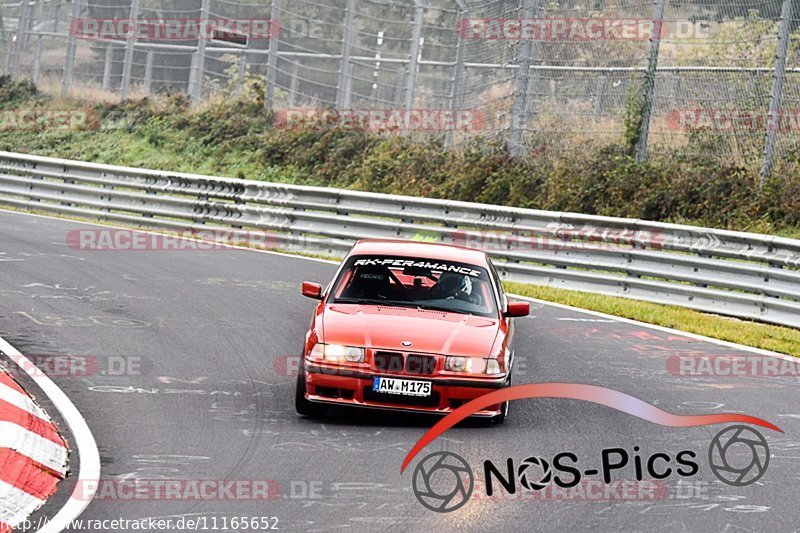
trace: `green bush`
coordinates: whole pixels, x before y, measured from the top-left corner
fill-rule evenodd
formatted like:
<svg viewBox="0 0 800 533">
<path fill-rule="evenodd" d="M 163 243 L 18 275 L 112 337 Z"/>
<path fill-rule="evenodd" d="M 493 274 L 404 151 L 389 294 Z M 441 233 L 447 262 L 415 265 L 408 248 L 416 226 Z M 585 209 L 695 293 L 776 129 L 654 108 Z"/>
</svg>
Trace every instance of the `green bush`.
<svg viewBox="0 0 800 533">
<path fill-rule="evenodd" d="M 11 109 L 28 103 L 37 98 L 39 94 L 34 84 L 27 80 L 14 80 L 8 75 L 0 76 L 0 109 Z"/>
<path fill-rule="evenodd" d="M 800 225 L 800 151 L 787 149 L 790 156 L 781 161 L 774 177 L 760 187 L 756 171 L 713 155 L 699 156 L 695 147 L 654 155 L 645 163 L 635 163 L 626 140 L 601 146 L 592 140 L 553 152 L 542 151 L 525 160 L 511 158 L 503 142 L 496 138 L 477 138 L 447 150 L 441 138 L 416 139 L 406 136 L 343 128 L 316 130 L 275 128 L 272 115 L 251 91 L 190 111 L 186 97 L 175 94 L 162 99 L 95 105 L 105 127 L 93 132 L 46 131 L 20 131 L 0 136 L 0 149 L 22 151 L 102 162 L 278 181 L 551 210 L 697 224 L 741 230 L 792 232 Z M 0 77 L 0 106 L 15 106 L 35 98 L 41 106 L 49 105 L 31 84 Z"/>
</svg>

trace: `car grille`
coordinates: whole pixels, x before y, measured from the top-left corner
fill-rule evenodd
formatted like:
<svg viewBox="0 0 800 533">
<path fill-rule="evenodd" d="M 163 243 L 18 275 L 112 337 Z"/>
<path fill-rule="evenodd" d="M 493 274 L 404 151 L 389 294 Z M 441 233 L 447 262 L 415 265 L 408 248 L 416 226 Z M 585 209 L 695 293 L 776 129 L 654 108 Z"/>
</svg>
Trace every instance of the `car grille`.
<svg viewBox="0 0 800 533">
<path fill-rule="evenodd" d="M 432 356 L 410 354 L 407 358 L 405 367 L 407 374 L 418 375 L 429 375 L 434 373 L 436 366 L 436 358 Z"/>
<path fill-rule="evenodd" d="M 416 376 L 431 375 L 435 372 L 436 368 L 437 358 L 431 355 L 406 354 L 400 352 L 376 351 L 373 356 L 375 368 L 380 371 L 384 372 L 403 373 Z"/>
<path fill-rule="evenodd" d="M 376 368 L 381 371 L 401 373 L 404 368 L 404 358 L 402 353 L 378 351 L 374 353 L 374 363 Z"/>
</svg>

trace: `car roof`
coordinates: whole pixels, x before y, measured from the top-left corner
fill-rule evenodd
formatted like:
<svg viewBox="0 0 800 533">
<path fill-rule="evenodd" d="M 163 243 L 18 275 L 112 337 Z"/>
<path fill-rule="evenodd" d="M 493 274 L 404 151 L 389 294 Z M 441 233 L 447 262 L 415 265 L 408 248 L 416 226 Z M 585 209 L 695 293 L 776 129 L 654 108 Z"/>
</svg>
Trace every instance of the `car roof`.
<svg viewBox="0 0 800 533">
<path fill-rule="evenodd" d="M 487 255 L 482 251 L 453 245 L 415 241 L 386 239 L 359 240 L 350 251 L 349 256 L 358 255 L 368 255 L 410 257 L 441 260 L 459 262 L 481 266 L 487 266 Z"/>
</svg>

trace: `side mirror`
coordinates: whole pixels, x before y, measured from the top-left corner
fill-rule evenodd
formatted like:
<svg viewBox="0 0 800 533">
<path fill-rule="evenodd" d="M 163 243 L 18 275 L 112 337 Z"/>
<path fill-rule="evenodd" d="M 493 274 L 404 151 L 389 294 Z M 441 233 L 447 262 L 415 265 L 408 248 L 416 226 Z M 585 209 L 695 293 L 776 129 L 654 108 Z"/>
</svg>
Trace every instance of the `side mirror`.
<svg viewBox="0 0 800 533">
<path fill-rule="evenodd" d="M 511 318 L 528 316 L 530 313 L 530 304 L 527 302 L 513 302 L 508 304 L 507 310 L 504 316 Z"/>
<path fill-rule="evenodd" d="M 312 282 L 304 281 L 302 284 L 302 295 L 306 297 L 318 300 L 322 298 L 322 289 L 321 285 Z"/>
</svg>

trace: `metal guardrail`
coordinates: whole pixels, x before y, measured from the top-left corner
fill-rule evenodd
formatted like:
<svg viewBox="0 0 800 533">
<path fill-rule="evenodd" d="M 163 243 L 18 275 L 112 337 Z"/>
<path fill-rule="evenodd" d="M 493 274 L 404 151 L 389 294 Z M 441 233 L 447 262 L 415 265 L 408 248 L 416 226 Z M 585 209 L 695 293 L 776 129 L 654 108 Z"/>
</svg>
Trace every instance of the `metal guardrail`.
<svg viewBox="0 0 800 533">
<path fill-rule="evenodd" d="M 237 229 L 271 232 L 274 247 L 342 256 L 358 238 L 402 238 L 456 244 L 488 251 L 503 279 L 630 298 L 800 328 L 800 240 L 671 224 L 370 193 L 140 169 L 0 152 L 0 205 L 181 232 L 222 232 Z"/>
</svg>

